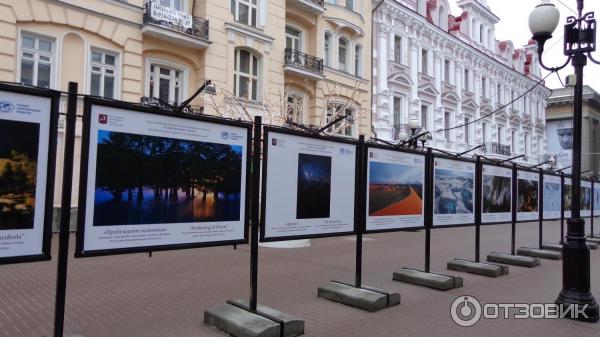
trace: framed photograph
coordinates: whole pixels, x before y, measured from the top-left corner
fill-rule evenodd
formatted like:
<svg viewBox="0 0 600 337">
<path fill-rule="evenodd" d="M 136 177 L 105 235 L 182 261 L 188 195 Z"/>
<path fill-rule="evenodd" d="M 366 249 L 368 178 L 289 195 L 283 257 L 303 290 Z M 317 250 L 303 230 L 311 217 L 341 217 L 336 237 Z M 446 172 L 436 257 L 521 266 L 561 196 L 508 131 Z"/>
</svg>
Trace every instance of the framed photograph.
<svg viewBox="0 0 600 337">
<path fill-rule="evenodd" d="M 533 221 L 539 219 L 539 173 L 537 172 L 518 170 L 517 173 L 517 221 Z"/>
<path fill-rule="evenodd" d="M 50 259 L 50 250 L 55 170 L 56 164 L 55 158 L 58 122 L 58 107 L 60 96 L 58 92 L 0 84 L 0 264 L 41 261 Z"/>
<path fill-rule="evenodd" d="M 594 182 L 593 185 L 593 193 L 594 197 L 593 206 L 593 215 L 596 216 L 600 216 L 600 182 Z"/>
<path fill-rule="evenodd" d="M 85 119 L 80 189 L 77 246 L 77 257 L 141 252 L 247 243 L 249 165 L 250 124 L 213 118 L 172 114 L 129 104 L 85 98 Z"/>
<path fill-rule="evenodd" d="M 581 217 L 591 217 L 592 209 L 592 182 L 588 180 L 581 180 L 580 204 L 581 209 L 580 212 Z"/>
<path fill-rule="evenodd" d="M 367 155 L 366 174 L 366 232 L 374 233 L 412 228 L 424 228 L 424 203 L 425 181 L 425 154 L 406 152 L 369 145 L 366 150 Z"/>
<path fill-rule="evenodd" d="M 565 177 L 564 176 L 563 193 L 563 215 L 565 219 L 570 218 L 572 215 L 572 182 L 571 178 Z"/>
<path fill-rule="evenodd" d="M 357 183 L 358 147 L 356 141 L 339 137 L 330 137 L 313 135 L 280 128 L 264 127 L 263 151 L 261 241 L 265 242 L 312 238 L 353 234 L 355 230 L 356 208 L 356 189 Z"/>
<path fill-rule="evenodd" d="M 457 160 L 434 157 L 434 175 L 433 226 L 465 226 L 474 225 L 475 219 L 474 214 L 475 192 L 475 176 L 476 166 L 474 162 L 462 160 Z"/>
<path fill-rule="evenodd" d="M 483 164 L 482 167 L 482 217 L 481 215 L 482 224 L 490 224 L 511 222 L 512 218 L 512 181 L 513 171 L 511 168 L 494 165 Z"/>
<path fill-rule="evenodd" d="M 561 200 L 562 194 L 561 177 L 555 175 L 543 174 L 543 219 L 548 220 L 555 220 L 561 218 Z"/>
</svg>

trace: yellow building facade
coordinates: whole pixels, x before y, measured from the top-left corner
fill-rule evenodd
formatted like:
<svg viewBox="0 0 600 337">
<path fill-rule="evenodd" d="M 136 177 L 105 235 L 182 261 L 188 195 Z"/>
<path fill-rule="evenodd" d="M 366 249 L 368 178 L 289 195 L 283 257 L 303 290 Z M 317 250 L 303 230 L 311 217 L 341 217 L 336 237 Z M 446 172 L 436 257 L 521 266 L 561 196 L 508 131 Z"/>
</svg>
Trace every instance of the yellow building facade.
<svg viewBox="0 0 600 337">
<path fill-rule="evenodd" d="M 199 112 L 220 115 L 227 109 L 241 111 L 240 116 L 262 115 L 267 122 L 280 124 L 285 120 L 319 126 L 324 125 L 341 110 L 354 116 L 347 125 L 332 131 L 351 137 L 370 133 L 371 119 L 371 0 L 44 0 L 0 0 L 0 80 L 66 91 L 69 81 L 78 82 L 80 93 L 139 103 L 143 98 L 155 97 L 173 104 L 185 101 L 208 79 L 214 83 L 218 95 L 209 97 L 202 95 L 192 102 Z"/>
</svg>

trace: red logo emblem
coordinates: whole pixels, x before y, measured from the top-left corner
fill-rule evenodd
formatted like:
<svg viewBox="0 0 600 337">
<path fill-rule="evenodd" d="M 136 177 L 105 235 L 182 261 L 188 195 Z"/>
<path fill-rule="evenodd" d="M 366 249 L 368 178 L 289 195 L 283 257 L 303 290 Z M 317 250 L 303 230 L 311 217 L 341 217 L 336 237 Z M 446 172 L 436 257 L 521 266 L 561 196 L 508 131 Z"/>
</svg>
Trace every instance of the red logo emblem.
<svg viewBox="0 0 600 337">
<path fill-rule="evenodd" d="M 101 124 L 107 124 L 108 120 L 108 116 L 104 114 L 100 114 L 99 117 L 98 122 Z"/>
</svg>

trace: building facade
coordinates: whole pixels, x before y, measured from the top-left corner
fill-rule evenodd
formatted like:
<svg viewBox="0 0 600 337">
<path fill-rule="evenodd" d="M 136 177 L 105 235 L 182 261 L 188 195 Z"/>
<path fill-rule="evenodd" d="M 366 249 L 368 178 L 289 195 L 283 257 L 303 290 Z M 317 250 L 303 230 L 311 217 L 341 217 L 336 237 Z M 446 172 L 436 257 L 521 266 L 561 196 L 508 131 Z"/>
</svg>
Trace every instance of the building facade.
<svg viewBox="0 0 600 337">
<path fill-rule="evenodd" d="M 522 154 L 521 162 L 535 164 L 545 152 L 545 99 L 551 91 L 542 85 L 534 87 L 541 80 L 535 42 L 520 49 L 515 47 L 512 41 L 496 41 L 494 25 L 500 21 L 483 0 L 461 0 L 456 3 L 464 11 L 458 16 L 452 16 L 448 0 L 384 0 L 374 9 L 374 58 L 373 101 L 374 107 L 373 130 L 379 139 L 400 141 L 413 131 L 409 126 L 410 119 L 416 120 L 420 131 L 426 130 L 433 134 L 429 146 L 453 152 L 461 152 L 482 144 L 486 145 L 479 153 L 492 157 L 505 158 Z"/>
<path fill-rule="evenodd" d="M 573 132 L 572 134 L 573 123 L 573 87 L 567 87 L 553 90 L 551 95 L 548 99 L 548 104 L 546 110 L 546 121 L 548 137 L 548 155 L 554 155 L 557 159 L 558 168 L 568 168 L 572 163 Z M 582 129 L 581 166 L 582 171 L 589 175 L 600 177 L 600 94 L 586 84 L 583 89 Z M 570 173 L 571 169 L 565 169 L 565 173 Z"/>
<path fill-rule="evenodd" d="M 371 100 L 370 72 L 371 64 L 371 2 L 366 0 L 41 0 L 0 0 L 0 80 L 66 91 L 70 80 L 79 83 L 80 93 L 139 103 L 143 102 L 155 104 L 159 101 L 177 104 L 187 99 L 207 80 L 212 80 L 217 90 L 217 96 L 200 96 L 191 103 L 192 112 L 220 115 L 250 119 L 255 115 L 263 115 L 265 122 L 280 124 L 286 120 L 307 124 L 322 125 L 341 112 L 355 116 L 331 131 L 351 137 L 370 132 Z M 76 142 L 76 163 L 73 189 L 77 191 L 80 138 Z M 59 147 L 57 172 L 61 172 L 61 151 Z M 60 127 L 58 144 L 64 144 Z M 64 113 L 66 100 L 62 101 L 61 109 Z M 74 192 L 73 205 L 78 203 Z M 57 191 L 56 206 L 60 202 Z M 60 175 L 56 186 L 61 186 Z M 77 132 L 81 135 L 80 123 Z"/>
</svg>

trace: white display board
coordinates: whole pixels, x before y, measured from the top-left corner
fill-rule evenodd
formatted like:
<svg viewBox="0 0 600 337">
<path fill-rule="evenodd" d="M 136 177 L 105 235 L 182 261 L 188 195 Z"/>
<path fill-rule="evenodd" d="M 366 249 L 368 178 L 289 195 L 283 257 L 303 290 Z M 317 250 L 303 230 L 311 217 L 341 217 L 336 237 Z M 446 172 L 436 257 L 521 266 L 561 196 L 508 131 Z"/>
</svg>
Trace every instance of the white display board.
<svg viewBox="0 0 600 337">
<path fill-rule="evenodd" d="M 438 226 L 461 225 L 473 225 L 475 220 L 474 215 L 475 191 L 475 163 L 439 158 L 434 158 L 434 186 L 433 225 Z"/>
<path fill-rule="evenodd" d="M 583 217 L 590 217 L 592 210 L 592 182 L 585 180 L 581 180 L 580 205 L 581 209 L 580 214 Z"/>
<path fill-rule="evenodd" d="M 85 210 L 83 222 L 78 225 L 83 232 L 83 242 L 78 243 L 83 255 L 106 251 L 133 250 L 142 247 L 153 247 L 157 249 L 172 249 L 232 242 L 241 242 L 245 241 L 247 158 L 249 132 L 247 127 L 188 119 L 92 104 L 89 114 L 90 126 L 87 159 L 87 171 L 83 173 L 82 187 L 85 191 L 84 204 L 79 207 Z"/>
<path fill-rule="evenodd" d="M 512 219 L 512 169 L 508 168 L 491 165 L 482 165 L 482 223 L 493 223 L 510 222 Z"/>
<path fill-rule="evenodd" d="M 561 177 L 553 175 L 543 175 L 543 219 L 549 220 L 561 218 L 561 200 L 562 196 Z"/>
<path fill-rule="evenodd" d="M 564 180 L 563 193 L 563 200 L 564 218 L 566 219 L 571 218 L 572 214 L 572 182 L 571 178 L 566 178 L 565 176 Z"/>
<path fill-rule="evenodd" d="M 407 228 L 424 227 L 424 195 L 425 173 L 425 156 L 421 155 L 377 148 L 368 148 L 367 171 L 367 180 L 366 231 L 380 231 Z"/>
<path fill-rule="evenodd" d="M 520 169 L 517 173 L 517 221 L 530 221 L 539 219 L 539 174 L 535 172 L 521 171 Z"/>
<path fill-rule="evenodd" d="M 264 218 L 261 236 L 261 241 L 276 241 L 294 238 L 304 238 L 353 233 L 355 224 L 355 190 L 357 145 L 315 137 L 310 137 L 268 130 L 263 167 L 263 195 Z"/>
<path fill-rule="evenodd" d="M 593 209 L 594 216 L 600 216 L 600 182 L 594 182 L 593 187 L 593 191 L 594 199 L 593 203 L 594 211 Z"/>
<path fill-rule="evenodd" d="M 49 258 L 49 241 L 45 246 L 46 233 L 49 234 L 51 217 L 49 203 L 52 199 L 49 189 L 48 179 L 53 180 L 54 176 L 48 176 L 48 169 L 55 170 L 49 164 L 49 152 L 56 149 L 50 149 L 50 144 L 55 142 L 50 138 L 55 132 L 51 116 L 52 98 L 0 90 L 0 262 L 19 262 L 18 260 L 26 257 L 42 259 Z"/>
</svg>

